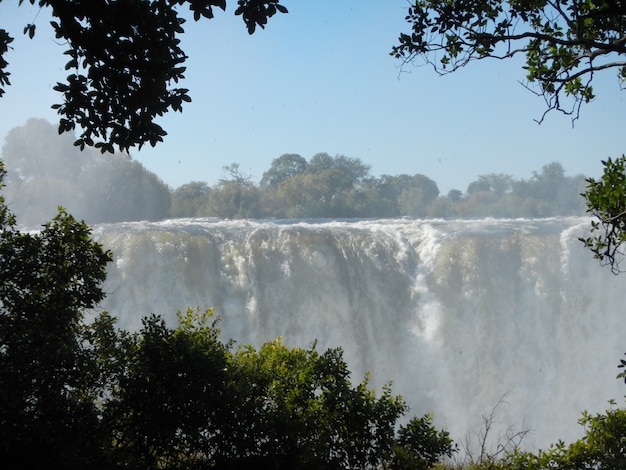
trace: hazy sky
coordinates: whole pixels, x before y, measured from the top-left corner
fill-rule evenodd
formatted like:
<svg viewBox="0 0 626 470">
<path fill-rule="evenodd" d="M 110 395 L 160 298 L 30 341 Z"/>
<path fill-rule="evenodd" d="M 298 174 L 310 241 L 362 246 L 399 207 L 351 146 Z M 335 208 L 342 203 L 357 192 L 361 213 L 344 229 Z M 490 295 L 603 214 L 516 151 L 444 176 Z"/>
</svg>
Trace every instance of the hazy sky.
<svg viewBox="0 0 626 470">
<path fill-rule="evenodd" d="M 258 181 L 273 159 L 285 153 L 297 153 L 307 159 L 319 152 L 358 158 L 372 167 L 372 175 L 423 173 L 436 181 L 442 193 L 454 188 L 463 190 L 480 174 L 503 173 L 526 179 L 548 162 L 561 161 L 568 175 L 598 176 L 601 172 L 601 159 L 626 153 L 626 94 L 620 91 L 616 73 L 611 71 L 595 76 L 596 101 L 584 107 L 574 129 L 568 116 L 552 112 L 540 126 L 532 119 L 539 118 L 545 109 L 544 102 L 517 83 L 525 77 L 519 60 L 475 62 L 465 69 L 441 78 L 428 66 L 399 70 L 399 62 L 388 54 L 401 31 L 409 31 L 404 21 L 407 0 L 282 0 L 290 14 L 272 17 L 266 29 L 249 36 L 240 17 L 232 15 L 237 2 L 230 0 L 227 12 L 218 11 L 213 21 L 186 22 L 182 46 L 189 56 L 184 87 L 190 88 L 193 101 L 181 113 L 171 113 L 160 122 L 169 134 L 163 144 L 130 153 L 173 188 L 190 181 L 216 182 L 223 175 L 223 166 L 234 163 Z M 55 123 L 56 116 L 49 106 L 60 101 L 52 87 L 67 74 L 62 68 L 67 60 L 64 45 L 56 43 L 46 14 L 26 2 L 19 8 L 15 2 L 0 2 L 1 26 L 11 28 L 16 39 L 9 57 L 12 84 L 0 102 L 0 139 L 31 117 L 41 117 Z M 22 35 L 23 25 L 35 21 L 39 30 L 33 41 Z"/>
</svg>

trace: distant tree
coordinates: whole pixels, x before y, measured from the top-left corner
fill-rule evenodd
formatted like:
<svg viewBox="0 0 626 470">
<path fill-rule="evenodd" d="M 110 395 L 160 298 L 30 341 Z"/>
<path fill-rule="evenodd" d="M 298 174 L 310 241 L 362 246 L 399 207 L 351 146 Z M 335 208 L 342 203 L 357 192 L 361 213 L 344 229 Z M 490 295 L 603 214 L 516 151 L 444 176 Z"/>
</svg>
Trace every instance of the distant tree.
<svg viewBox="0 0 626 470">
<path fill-rule="evenodd" d="M 233 163 L 223 167 L 223 171 L 225 172 L 225 176 L 220 179 L 220 183 L 233 183 L 244 186 L 252 186 L 253 184 L 251 175 L 244 173 L 240 170 L 240 163 Z"/>
<path fill-rule="evenodd" d="M 429 204 L 428 209 L 426 215 L 433 217 L 437 217 L 450 218 L 458 216 L 457 210 L 454 203 L 447 197 L 440 196 Z"/>
<path fill-rule="evenodd" d="M 509 175 L 501 174 L 495 174 L 491 174 L 483 175 L 479 175 L 478 179 L 472 182 L 468 186 L 467 191 L 468 195 L 479 191 L 492 192 L 495 196 L 500 197 L 511 190 L 513 178 Z"/>
<path fill-rule="evenodd" d="M 154 121 L 168 111 L 182 111 L 183 103 L 191 101 L 187 89 L 174 87 L 184 76 L 186 55 L 180 47 L 179 35 L 184 32 L 182 26 L 186 20 L 179 15 L 178 7 L 187 6 L 197 22 L 201 17 L 214 18 L 213 8 L 226 9 L 226 0 L 173 0 L 161 1 L 145 0 L 85 1 L 63 0 L 28 0 L 31 5 L 36 3 L 42 8 L 49 8 L 53 18 L 51 25 L 58 42 L 66 45 L 65 55 L 69 58 L 65 68 L 71 71 L 65 83 L 57 83 L 54 89 L 63 95 L 62 102 L 53 106 L 60 115 L 59 132 L 81 130 L 75 144 L 81 147 L 92 146 L 112 153 L 116 148 L 122 151 L 148 143 L 153 146 L 162 141 L 167 132 Z M 277 12 L 287 13 L 287 9 L 276 0 L 239 0 L 235 14 L 242 16 L 249 33 L 254 33 L 257 26 L 265 27 L 267 20 Z M 4 29 L 0 29 L 0 98 L 9 84 L 9 69 L 5 56 L 13 39 Z M 33 39 L 37 24 L 24 24 L 24 33 Z"/>
<path fill-rule="evenodd" d="M 273 160 L 269 169 L 264 173 L 260 182 L 261 186 L 267 186 L 276 187 L 281 183 L 297 175 L 305 172 L 307 168 L 307 162 L 304 158 L 297 154 L 284 154 Z"/>
<path fill-rule="evenodd" d="M 311 158 L 306 166 L 305 171 L 283 180 L 276 188 L 275 198 L 277 203 L 283 205 L 285 216 L 298 218 L 303 217 L 355 217 L 360 215 L 353 205 L 357 199 L 356 194 L 360 194 L 369 175 L 369 166 L 365 164 L 359 159 L 342 156 L 332 157 L 326 153 L 318 153 Z"/>
<path fill-rule="evenodd" d="M 448 199 L 454 203 L 458 202 L 463 199 L 463 195 L 462 191 L 455 189 L 453 189 L 449 191 L 447 195 Z"/>
<path fill-rule="evenodd" d="M 371 178 L 366 181 L 365 187 L 368 193 L 374 193 L 373 203 L 372 207 L 375 211 L 374 216 L 383 217 L 396 217 L 400 216 L 400 211 L 398 205 L 399 188 L 396 183 L 398 179 L 394 176 L 383 174 L 378 178 Z"/>
<path fill-rule="evenodd" d="M 417 174 L 412 176 L 404 175 L 397 176 L 398 187 L 403 189 L 398 196 L 398 205 L 401 215 L 405 215 L 417 217 L 427 215 L 429 206 L 439 195 L 439 190 L 437 184 L 431 179 L 422 174 Z"/>
<path fill-rule="evenodd" d="M 585 0 L 532 1 L 473 0 L 453 3 L 434 0 L 415 0 L 409 9 L 406 19 L 411 28 L 410 32 L 401 34 L 391 53 L 406 64 L 420 58 L 442 74 L 453 72 L 473 61 L 488 58 L 506 59 L 519 55 L 525 56 L 527 87 L 538 85 L 532 89 L 546 100 L 547 112 L 555 109 L 577 118 L 582 104 L 593 99 L 592 79 L 595 73 L 613 68 L 621 78 L 626 77 L 626 40 L 626 23 L 622 20 L 626 14 L 626 5 L 619 1 L 594 2 Z M 571 99 L 571 106 L 564 103 L 566 98 Z"/>
<path fill-rule="evenodd" d="M 465 192 L 469 195 L 480 192 L 486 192 L 491 193 L 491 187 L 488 180 L 479 177 L 479 179 L 474 181 L 470 182 Z"/>
<path fill-rule="evenodd" d="M 533 172 L 533 176 L 528 180 L 521 180 L 514 183 L 512 194 L 516 197 L 527 201 L 526 206 L 530 211 L 527 215 L 543 217 L 557 215 L 566 215 L 579 212 L 578 205 L 571 203 L 578 198 L 580 186 L 573 179 L 565 177 L 565 172 L 561 164 L 556 161 L 543 166 L 541 172 Z"/>
<path fill-rule="evenodd" d="M 148 170 L 140 163 L 123 154 L 116 154 L 106 159 L 100 156 L 104 161 L 98 170 L 85 172 L 81 186 L 88 211 L 84 216 L 87 220 L 95 222 L 110 222 L 144 220 L 162 220 L 168 216 L 171 200 L 170 190 L 160 178 Z"/>
<path fill-rule="evenodd" d="M 194 181 L 183 185 L 175 189 L 172 193 L 170 210 L 169 215 L 172 217 L 192 217 L 205 216 L 209 215 L 208 210 L 209 194 L 211 189 L 206 182 Z"/>
<path fill-rule="evenodd" d="M 253 183 L 250 175 L 245 174 L 240 171 L 238 163 L 233 163 L 223 168 L 227 175 L 220 180 L 218 184 L 211 188 L 209 195 L 209 207 L 208 211 L 209 215 L 226 218 L 254 218 L 259 216 L 259 190 Z"/>
<path fill-rule="evenodd" d="M 365 164 L 359 158 L 351 158 L 339 155 L 331 158 L 327 153 L 318 153 L 311 158 L 306 169 L 306 174 L 318 175 L 325 180 L 326 180 L 331 192 L 337 193 L 358 188 L 369 175 L 370 166 Z"/>
<path fill-rule="evenodd" d="M 35 178 L 50 178 L 71 181 L 79 180 L 81 171 L 86 162 L 76 160 L 79 154 L 72 144 L 76 137 L 70 134 L 59 135 L 55 127 L 45 120 L 38 118 L 30 118 L 22 125 L 11 129 L 5 139 L 2 149 L 2 157 L 8 171 L 6 181 L 8 185 L 26 182 Z M 86 152 L 85 159 L 90 159 L 91 155 Z"/>
</svg>

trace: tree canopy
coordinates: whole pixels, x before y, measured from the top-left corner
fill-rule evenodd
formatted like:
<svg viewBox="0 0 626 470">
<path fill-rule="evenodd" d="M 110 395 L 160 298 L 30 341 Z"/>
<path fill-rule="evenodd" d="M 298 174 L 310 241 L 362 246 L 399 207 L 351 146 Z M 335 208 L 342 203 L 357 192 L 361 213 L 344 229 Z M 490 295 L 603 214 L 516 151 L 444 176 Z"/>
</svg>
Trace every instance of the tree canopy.
<svg viewBox="0 0 626 470">
<path fill-rule="evenodd" d="M 147 143 L 153 146 L 164 139 L 166 131 L 154 121 L 168 111 L 182 111 L 183 103 L 191 101 L 189 90 L 177 85 L 184 78 L 186 54 L 180 47 L 180 39 L 185 21 L 180 9 L 186 6 L 195 21 L 214 18 L 214 8 L 226 10 L 226 0 L 27 0 L 31 4 L 50 9 L 53 20 L 51 24 L 56 38 L 67 46 L 68 61 L 65 67 L 69 72 L 65 83 L 57 83 L 54 89 L 62 95 L 61 102 L 52 106 L 60 114 L 59 132 L 77 130 L 81 132 L 75 144 L 82 149 L 86 146 L 94 146 L 104 152 L 113 152 L 115 148 L 125 152 L 136 145 L 140 148 Z M 258 26 L 264 28 L 269 18 L 278 12 L 287 13 L 287 9 L 276 0 L 239 0 L 235 15 L 241 16 L 249 33 L 253 34 Z M 9 65 L 5 57 L 13 40 L 5 29 L 0 28 L 0 98 L 10 83 Z M 24 33 L 31 38 L 35 36 L 37 24 L 24 24 Z"/>
<path fill-rule="evenodd" d="M 391 53 L 406 64 L 420 58 L 441 74 L 455 71 L 473 61 L 488 58 L 506 59 L 518 55 L 524 55 L 527 86 L 546 99 L 547 111 L 558 110 L 577 118 L 582 104 L 589 101 L 594 97 L 591 83 L 595 72 L 614 68 L 622 80 L 626 77 L 626 62 L 622 57 L 626 52 L 626 3 L 621 1 L 565 0 L 468 0 L 460 1 L 416 0 L 409 9 L 406 19 L 412 30 L 408 33 L 402 33 Z"/>
</svg>

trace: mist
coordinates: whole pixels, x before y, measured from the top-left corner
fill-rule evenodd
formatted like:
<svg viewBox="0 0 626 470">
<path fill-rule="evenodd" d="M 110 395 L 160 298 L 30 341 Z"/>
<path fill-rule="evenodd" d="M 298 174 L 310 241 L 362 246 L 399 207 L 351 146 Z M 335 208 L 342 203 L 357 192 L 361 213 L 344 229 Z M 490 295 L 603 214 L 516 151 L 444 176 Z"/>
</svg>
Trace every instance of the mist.
<svg viewBox="0 0 626 470">
<path fill-rule="evenodd" d="M 448 430 L 458 443 L 482 430 L 482 420 L 500 401 L 489 444 L 495 446 L 507 429 L 531 429 L 523 447 L 544 448 L 560 439 L 568 442 L 580 437 L 584 429 L 576 423 L 583 410 L 598 412 L 623 395 L 623 383 L 616 379 L 616 364 L 623 353 L 622 314 L 626 293 L 620 286 L 623 280 L 600 268 L 578 239 L 588 226 L 588 219 L 575 217 L 546 219 L 406 220 L 274 222 L 183 219 L 152 223 L 109 224 L 96 228 L 95 238 L 115 253 L 116 261 L 110 268 L 102 307 L 117 317 L 123 328 L 138 330 L 142 315 L 152 312 L 176 324 L 175 312 L 190 307 L 215 308 L 225 340 L 234 339 L 238 343 L 259 346 L 280 336 L 288 346 L 307 347 L 317 340 L 319 349 L 342 347 L 356 383 L 369 371 L 376 389 L 391 380 L 394 393 L 401 394 L 410 406 L 410 417 L 433 412 L 436 425 Z"/>
<path fill-rule="evenodd" d="M 6 186 L 3 191 L 10 209 L 16 214 L 19 225 L 37 227 L 51 219 L 57 212 L 57 207 L 62 206 L 77 219 L 92 224 L 133 220 L 160 220 L 167 216 L 170 204 L 169 188 L 158 177 L 125 154 L 102 154 L 95 149 L 87 148 L 82 151 L 74 145 L 75 137 L 70 133 L 58 134 L 57 127 L 42 119 L 31 118 L 25 124 L 10 131 L 2 148 L 2 157 L 7 171 Z"/>
</svg>

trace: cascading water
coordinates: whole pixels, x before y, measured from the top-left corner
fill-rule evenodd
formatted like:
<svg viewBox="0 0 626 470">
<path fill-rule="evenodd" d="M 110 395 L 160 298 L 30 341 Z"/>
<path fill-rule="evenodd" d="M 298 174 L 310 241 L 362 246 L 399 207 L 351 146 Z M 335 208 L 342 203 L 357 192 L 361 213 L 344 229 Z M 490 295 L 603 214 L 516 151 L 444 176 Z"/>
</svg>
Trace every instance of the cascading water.
<svg viewBox="0 0 626 470">
<path fill-rule="evenodd" d="M 115 254 L 105 287 L 108 294 L 101 306 L 119 318 L 120 327 L 137 330 L 142 316 L 154 312 L 174 321 L 176 312 L 191 307 L 214 308 L 221 318 L 223 338 L 258 346 L 281 335 L 288 346 L 308 347 L 317 339 L 319 349 L 341 346 L 356 381 L 371 370 L 373 387 L 392 381 L 394 394 L 402 394 L 411 408 L 410 416 L 433 412 L 437 426 L 447 429 L 458 442 L 481 430 L 482 420 L 503 396 L 506 404 L 496 410 L 500 428 L 529 426 L 533 431 L 524 443 L 529 448 L 543 447 L 560 439 L 570 441 L 583 434 L 577 420 L 584 409 L 597 413 L 607 408 L 609 399 L 621 400 L 626 388 L 616 377 L 618 362 L 626 348 L 621 322 L 626 301 L 626 279 L 600 267 L 578 240 L 589 228 L 588 218 L 562 218 L 534 220 L 473 220 L 263 221 L 174 220 L 157 223 L 130 223 L 97 226 L 93 235 Z"/>
</svg>

